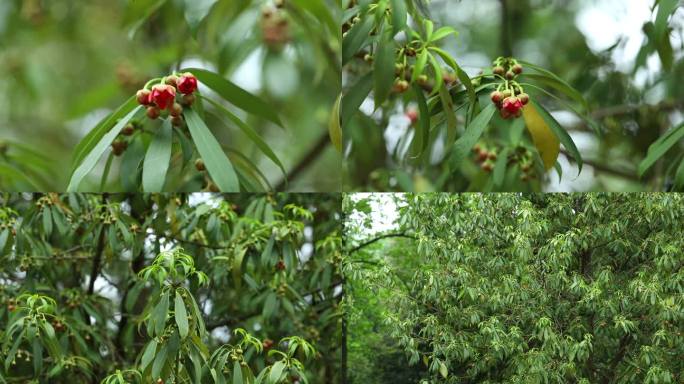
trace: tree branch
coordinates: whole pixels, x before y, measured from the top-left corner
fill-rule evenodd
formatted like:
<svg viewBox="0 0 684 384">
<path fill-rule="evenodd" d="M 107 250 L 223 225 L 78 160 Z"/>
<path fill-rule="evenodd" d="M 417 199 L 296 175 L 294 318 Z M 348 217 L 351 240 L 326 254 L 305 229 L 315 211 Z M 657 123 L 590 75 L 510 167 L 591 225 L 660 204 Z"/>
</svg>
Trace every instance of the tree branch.
<svg viewBox="0 0 684 384">
<path fill-rule="evenodd" d="M 307 168 L 314 164 L 314 160 L 321 155 L 330 143 L 329 133 L 326 130 L 318 139 L 314 145 L 292 169 L 285 178 L 276 185 L 275 190 L 280 191 L 284 190 L 288 183 L 299 177 Z"/>
<path fill-rule="evenodd" d="M 611 167 L 606 165 L 601 164 L 593 160 L 583 159 L 583 163 L 590 166 L 596 170 L 601 172 L 608 173 L 612 175 L 624 178 L 631 180 L 638 181 L 639 179 L 636 173 Z M 561 149 L 561 153 L 570 159 L 573 157 L 565 149 Z"/>
<path fill-rule="evenodd" d="M 364 242 L 352 248 L 348 252 L 349 254 L 354 253 L 365 247 L 370 245 L 380 240 L 388 238 L 396 237 L 400 237 L 413 239 L 417 239 L 415 236 L 404 233 L 387 233 L 389 234 L 384 234 L 370 240 Z"/>
</svg>

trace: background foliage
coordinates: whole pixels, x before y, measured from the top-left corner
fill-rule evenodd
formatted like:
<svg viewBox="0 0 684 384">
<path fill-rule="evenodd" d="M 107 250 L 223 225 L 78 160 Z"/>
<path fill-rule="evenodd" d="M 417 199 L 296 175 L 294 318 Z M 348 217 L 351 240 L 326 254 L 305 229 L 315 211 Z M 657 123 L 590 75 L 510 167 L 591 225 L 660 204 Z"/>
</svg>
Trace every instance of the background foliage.
<svg viewBox="0 0 684 384">
<path fill-rule="evenodd" d="M 0 186 L 4 190 L 65 191 L 72 170 L 76 144 L 105 116 L 128 99 L 149 80 L 182 68 L 199 67 L 215 71 L 263 99 L 271 109 L 248 114 L 230 104 L 223 104 L 264 138 L 283 163 L 290 180 L 286 185 L 281 171 L 235 123 L 225 118 L 220 109 L 208 106 L 206 122 L 233 162 L 241 169 L 258 168 L 272 188 L 305 191 L 338 191 L 340 175 L 326 171 L 332 167 L 339 168 L 340 161 L 329 139 L 327 126 L 340 83 L 339 51 L 341 44 L 332 22 L 339 12 L 339 5 L 328 0 L 282 2 L 284 8 L 276 9 L 273 0 L 119 0 L 107 2 L 12 0 L 0 4 L 0 63 L 8 74 L 0 80 L 0 98 L 5 101 L 0 108 Z M 169 183 L 167 190 L 199 191 L 203 188 L 203 177 L 191 166 L 181 169 L 175 145 L 173 183 Z M 112 177 L 105 186 L 106 191 L 137 190 L 126 181 L 131 175 L 130 167 L 116 158 L 112 166 Z M 97 191 L 105 162 L 103 158 L 80 190 Z M 275 113 L 283 122 L 284 130 L 262 116 Z M 266 11 L 273 12 L 273 20 L 264 17 Z M 151 136 L 142 141 L 146 146 Z"/>
<path fill-rule="evenodd" d="M 375 195 L 347 199 L 345 209 L 350 215 L 346 232 L 350 253 L 345 269 L 348 281 L 350 355 L 348 364 L 361 367 L 350 371 L 351 382 L 450 383 L 518 383 L 539 382 L 562 383 L 676 383 L 682 381 L 684 344 L 684 259 L 680 232 L 684 209 L 684 197 L 680 194 L 496 194 L 419 194 L 398 198 L 398 218 L 394 228 L 375 233 L 377 224 L 371 224 Z M 401 377 L 406 365 L 413 366 L 412 372 Z"/>
<path fill-rule="evenodd" d="M 365 1 L 348 0 L 344 4 L 343 94 L 348 108 L 342 108 L 345 143 L 346 189 L 362 191 L 512 191 L 571 190 L 579 191 L 680 190 L 684 184 L 682 108 L 679 81 L 683 67 L 682 11 L 677 0 L 593 2 L 525 0 L 449 1 L 393 0 Z M 562 145 L 559 165 L 563 173 L 561 185 L 555 171 L 544 170 L 537 158 L 540 136 L 527 117 L 510 122 L 494 117 L 486 128 L 473 122 L 479 104 L 489 106 L 489 92 L 479 74 L 490 74 L 493 59 L 511 56 L 550 71 L 544 74 L 523 62 L 522 82 L 535 84 L 524 90 L 554 117 L 545 119 L 554 134 L 540 137 L 544 142 L 559 138 Z M 408 89 L 403 94 L 390 87 L 395 81 L 395 64 L 402 65 L 402 47 L 415 47 L 415 57 L 408 56 Z M 484 132 L 477 144 L 498 155 L 485 167 L 471 151 L 482 128 Z M 456 111 L 452 117 L 441 114 L 445 82 L 454 104 L 444 109 Z M 435 36 L 426 46 L 435 60 L 422 58 L 420 49 L 426 41 L 429 21 Z M 535 160 L 534 173 L 526 172 L 528 160 Z M 481 97 L 471 101 L 471 83 Z M 577 154 L 565 134 L 566 130 L 578 148 Z M 579 177 L 579 153 L 585 166 Z"/>
<path fill-rule="evenodd" d="M 0 212 L 0 283 L 0 342 L 3 367 L 0 375 L 7 383 L 24 382 L 97 382 L 116 369 L 141 369 L 147 383 L 158 378 L 149 375 L 153 365 L 142 351 L 163 329 L 172 340 L 174 329 L 187 336 L 209 361 L 209 354 L 216 351 L 225 361 L 233 352 L 216 348 L 227 342 L 234 345 L 242 338 L 232 333 L 239 327 L 263 341 L 265 350 L 288 350 L 295 340 L 277 346 L 280 340 L 289 336 L 303 337 L 319 352 L 309 358 L 295 354 L 304 364 L 309 382 L 338 382 L 340 358 L 340 276 L 337 265 L 340 259 L 340 203 L 337 197 L 322 195 L 217 195 L 207 194 L 171 195 L 3 194 Z M 21 294 L 44 295 L 49 305 L 35 304 L 37 319 L 45 318 L 54 331 L 41 333 L 38 339 L 46 348 L 32 348 L 7 328 L 16 316 L 28 314 L 29 298 Z M 177 290 L 183 299 L 189 319 L 185 326 L 170 312 L 165 328 L 159 310 L 162 293 Z M 272 364 L 281 358 L 257 351 L 248 342 L 241 346 L 247 363 L 255 373 Z M 192 264 L 174 252 L 175 269 L 163 258 L 151 263 L 161 251 L 183 247 Z M 208 333 L 203 333 L 191 300 L 196 301 Z M 179 309 L 178 299 L 171 293 L 169 308 Z M 172 377 L 166 365 L 160 365 L 163 379 Z M 190 354 L 195 347 L 183 344 L 181 353 Z M 194 362 L 184 362 L 189 376 Z M 206 370 L 203 382 L 213 381 Z M 232 360 L 228 360 L 227 368 L 233 373 Z M 187 374 L 176 375 L 176 383 Z M 161 355 L 161 346 L 152 356 Z M 213 359 L 211 367 L 219 367 Z"/>
</svg>

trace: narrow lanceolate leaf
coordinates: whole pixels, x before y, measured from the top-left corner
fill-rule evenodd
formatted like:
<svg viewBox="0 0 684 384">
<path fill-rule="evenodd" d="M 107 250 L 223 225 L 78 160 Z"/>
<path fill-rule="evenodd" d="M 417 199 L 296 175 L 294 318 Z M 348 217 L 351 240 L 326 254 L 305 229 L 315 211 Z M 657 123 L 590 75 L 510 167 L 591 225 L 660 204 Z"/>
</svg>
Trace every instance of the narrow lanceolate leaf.
<svg viewBox="0 0 684 384">
<path fill-rule="evenodd" d="M 234 362 L 233 373 L 233 384 L 243 384 L 243 377 L 240 363 L 237 361 Z"/>
<path fill-rule="evenodd" d="M 660 0 L 658 4 L 658 11 L 656 16 L 655 25 L 655 37 L 657 42 L 661 42 L 663 38 L 665 38 L 668 26 L 668 19 L 674 12 L 679 5 L 679 0 Z"/>
<path fill-rule="evenodd" d="M 395 35 L 406 27 L 407 17 L 407 8 L 405 0 L 390 0 L 391 8 L 392 25 L 393 29 L 393 35 Z"/>
<path fill-rule="evenodd" d="M 411 78 L 411 82 L 414 83 L 417 81 L 419 76 L 422 75 L 429 58 L 429 53 L 427 49 L 423 49 L 418 55 Z"/>
<path fill-rule="evenodd" d="M 141 358 L 140 366 L 140 370 L 144 372 L 148 365 L 151 363 L 155 356 L 157 347 L 157 342 L 154 338 L 148 344 L 145 349 Z"/>
<path fill-rule="evenodd" d="M 389 33 L 384 32 L 383 37 L 378 43 L 375 55 L 374 64 L 374 100 L 376 109 L 380 107 L 385 101 L 389 97 L 395 77 L 394 70 L 395 57 L 394 53 L 395 49 L 395 43 Z"/>
<path fill-rule="evenodd" d="M 421 156 L 427 147 L 429 142 L 430 128 L 430 116 L 425 97 L 421 88 L 417 84 L 413 84 L 413 88 L 419 108 L 419 122 L 416 126 L 416 130 L 414 140 L 415 145 L 414 150 L 415 157 Z"/>
<path fill-rule="evenodd" d="M 174 308 L 175 316 L 175 320 L 178 327 L 181 338 L 182 340 L 188 335 L 189 329 L 187 313 L 184 302 L 180 293 L 176 292 Z"/>
<path fill-rule="evenodd" d="M 338 152 L 342 153 L 342 148 L 343 144 L 342 137 L 342 132 L 340 116 L 340 105 L 342 96 L 339 95 L 334 105 L 329 118 L 329 135 L 332 143 Z"/>
<path fill-rule="evenodd" d="M 164 294 L 163 293 L 162 297 L 152 313 L 154 324 L 154 335 L 159 336 L 163 333 L 165 326 L 168 313 L 169 301 L 169 296 L 168 292 Z"/>
<path fill-rule="evenodd" d="M 346 34 L 343 40 L 342 53 L 342 61 L 343 65 L 347 63 L 368 41 L 369 34 L 374 25 L 374 18 L 369 16 L 364 16 L 362 20 L 355 24 Z"/>
<path fill-rule="evenodd" d="M 553 132 L 532 103 L 528 103 L 523 109 L 523 117 L 528 130 L 543 162 L 546 170 L 551 169 L 555 164 L 560 152 L 560 141 Z"/>
<path fill-rule="evenodd" d="M 185 18 L 188 24 L 193 35 L 196 35 L 200 25 L 209 13 L 212 7 L 218 0 L 185 0 Z"/>
<path fill-rule="evenodd" d="M 237 176 L 231 162 L 223 151 L 220 145 L 209 129 L 196 112 L 194 108 L 185 112 L 186 121 L 191 135 L 194 142 L 200 155 L 204 161 L 208 172 L 214 182 L 222 192 L 239 192 L 239 184 Z"/>
<path fill-rule="evenodd" d="M 72 165 L 72 169 L 79 165 L 85 157 L 95 146 L 110 128 L 115 124 L 117 120 L 126 115 L 136 107 L 137 103 L 135 96 L 130 98 L 115 111 L 106 117 L 91 130 L 77 145 L 74 150 L 74 157 Z"/>
<path fill-rule="evenodd" d="M 279 380 L 282 374 L 285 367 L 285 364 L 281 361 L 277 361 L 271 368 L 268 378 L 268 382 L 272 384 L 276 384 L 279 383 Z"/>
<path fill-rule="evenodd" d="M 459 167 L 461 163 L 466 157 L 472 148 L 482 135 L 485 129 L 489 123 L 496 109 L 495 105 L 491 103 L 477 115 L 466 129 L 465 134 L 455 142 L 453 149 L 453 168 Z"/>
<path fill-rule="evenodd" d="M 129 113 L 119 120 L 110 131 L 106 133 L 85 157 L 83 160 L 73 173 L 69 184 L 67 188 L 67 192 L 73 192 L 77 190 L 84 177 L 94 168 L 98 161 L 118 135 L 123 128 L 142 107 L 139 106 L 132 109 Z"/>
<path fill-rule="evenodd" d="M 646 157 L 640 162 L 638 169 L 639 177 L 643 176 L 650 167 L 684 137 L 684 123 L 678 127 L 674 128 L 662 136 L 649 147 Z"/>
<path fill-rule="evenodd" d="M 530 100 L 529 105 L 534 106 L 536 110 L 561 143 L 570 153 L 578 164 L 578 172 L 581 172 L 583 164 L 582 157 L 573 140 L 567 132 L 555 119 L 548 111 L 534 100 Z"/>
<path fill-rule="evenodd" d="M 202 99 L 207 100 L 234 123 L 245 135 L 249 137 L 259 150 L 278 166 L 285 176 L 286 172 L 282 163 L 275 153 L 258 133 L 251 127 L 245 123 L 238 117 L 220 104 L 208 98 L 202 97 Z"/>
<path fill-rule="evenodd" d="M 372 73 L 368 73 L 359 79 L 348 91 L 343 97 L 341 103 L 341 114 L 342 128 L 344 129 L 351 120 L 354 115 L 358 112 L 361 105 L 370 92 L 373 86 Z"/>
<path fill-rule="evenodd" d="M 193 68 L 189 68 L 183 70 L 194 74 L 200 82 L 210 88 L 230 103 L 243 110 L 252 114 L 266 119 L 282 127 L 284 126 L 272 106 L 256 96 L 250 93 L 216 73 L 202 69 Z"/>
<path fill-rule="evenodd" d="M 142 183 L 144 192 L 161 192 L 163 188 L 165 179 L 169 166 L 172 149 L 172 127 L 170 119 L 166 119 L 155 135 L 149 146 L 144 159 L 143 168 Z"/>
<path fill-rule="evenodd" d="M 524 72 L 524 76 L 544 81 L 546 84 L 555 88 L 569 97 L 581 104 L 584 109 L 588 109 L 588 105 L 581 93 L 568 84 L 568 83 L 553 73 L 541 67 L 531 63 L 523 61 L 519 63 L 539 73 L 539 75 L 527 72 Z"/>
<path fill-rule="evenodd" d="M 164 344 L 159 351 L 155 357 L 154 362 L 152 366 L 151 374 L 152 378 L 159 378 L 162 370 L 166 362 L 166 358 L 168 353 L 168 344 Z"/>
<path fill-rule="evenodd" d="M 510 147 L 505 147 L 499 154 L 492 173 L 493 182 L 495 187 L 500 187 L 503 183 L 505 175 L 508 162 L 508 155 L 510 151 Z"/>
</svg>

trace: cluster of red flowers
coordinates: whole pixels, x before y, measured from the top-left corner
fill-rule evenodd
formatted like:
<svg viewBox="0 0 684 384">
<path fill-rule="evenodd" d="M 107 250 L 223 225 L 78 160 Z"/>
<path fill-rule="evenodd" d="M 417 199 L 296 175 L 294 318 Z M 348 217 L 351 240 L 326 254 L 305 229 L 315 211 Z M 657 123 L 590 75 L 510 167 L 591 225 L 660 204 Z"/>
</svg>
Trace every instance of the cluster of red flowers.
<svg viewBox="0 0 684 384">
<path fill-rule="evenodd" d="M 500 57 L 494 63 L 492 71 L 496 78 L 501 79 L 501 83 L 496 91 L 492 92 L 491 97 L 492 102 L 496 105 L 500 112 L 501 117 L 505 119 L 517 118 L 521 116 L 523 107 L 529 102 L 529 96 L 523 92 L 522 88 L 514 79 L 523 72 L 523 68 L 514 58 L 506 58 Z M 501 91 L 502 87 L 505 90 Z"/>
<path fill-rule="evenodd" d="M 512 90 L 507 90 L 503 91 L 496 91 L 492 92 L 491 97 L 492 102 L 495 103 L 500 112 L 501 117 L 505 119 L 517 118 L 521 116 L 523 107 L 529 102 L 529 96 L 524 93 L 519 93 L 516 95 Z"/>
<path fill-rule="evenodd" d="M 184 73 L 179 75 L 171 75 L 164 78 L 161 84 L 153 85 L 150 90 L 145 88 L 138 91 L 136 95 L 138 103 L 147 107 L 147 116 L 151 119 L 155 119 L 159 117 L 163 110 L 168 110 L 174 125 L 181 126 L 183 121 L 181 115 L 183 111 L 183 106 L 191 106 L 195 100 L 194 92 L 197 88 L 197 78 L 191 73 Z"/>
</svg>

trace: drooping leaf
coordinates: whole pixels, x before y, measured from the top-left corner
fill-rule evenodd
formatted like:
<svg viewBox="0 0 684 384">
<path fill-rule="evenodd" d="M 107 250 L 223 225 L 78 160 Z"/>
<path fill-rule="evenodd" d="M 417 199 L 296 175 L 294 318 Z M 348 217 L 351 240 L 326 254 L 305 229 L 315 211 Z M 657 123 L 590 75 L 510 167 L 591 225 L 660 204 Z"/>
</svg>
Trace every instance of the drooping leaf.
<svg viewBox="0 0 684 384">
<path fill-rule="evenodd" d="M 639 176 L 641 177 L 663 156 L 676 144 L 684 137 L 684 124 L 672 129 L 657 140 L 649 147 L 646 157 L 639 163 L 638 172 Z"/>
<path fill-rule="evenodd" d="M 73 172 L 71 179 L 67 188 L 67 192 L 75 192 L 78 188 L 83 179 L 95 166 L 102 155 L 108 148 L 123 128 L 142 107 L 138 106 L 133 108 L 129 113 L 122 118 L 103 136 L 86 156 L 77 168 Z M 125 110 L 129 107 L 127 103 L 121 108 Z M 88 147 L 88 145 L 84 145 L 84 149 Z M 101 126 L 106 127 L 107 123 Z M 97 135 L 92 137 L 93 140 Z M 112 116 L 118 115 L 116 113 Z"/>
<path fill-rule="evenodd" d="M 193 108 L 185 112 L 186 121 L 193 140 L 199 153 L 204 161 L 207 170 L 213 181 L 222 192 L 240 192 L 238 179 L 234 169 L 230 161 L 209 129 L 197 114 Z"/>
<path fill-rule="evenodd" d="M 342 98 L 341 105 L 341 114 L 342 128 L 344 129 L 351 120 L 354 115 L 359 111 L 359 108 L 370 92 L 373 86 L 372 76 L 373 76 L 372 72 L 362 77 L 352 86 Z"/>
<path fill-rule="evenodd" d="M 467 127 L 465 133 L 455 143 L 452 150 L 452 168 L 457 168 L 470 152 L 471 149 L 476 143 L 482 135 L 494 114 L 496 110 L 496 106 L 491 103 L 480 112 Z"/>
<path fill-rule="evenodd" d="M 373 72 L 374 80 L 374 100 L 376 109 L 380 107 L 390 95 L 395 76 L 394 72 L 395 54 L 395 45 L 394 41 L 388 33 L 384 31 L 383 37 L 378 43 L 373 64 L 374 68 Z"/>
<path fill-rule="evenodd" d="M 183 70 L 194 74 L 198 80 L 235 106 L 245 111 L 268 120 L 283 128 L 283 124 L 271 105 L 270 105 L 256 96 L 246 91 L 230 81 L 215 73 L 207 70 L 195 68 L 188 68 Z"/>
<path fill-rule="evenodd" d="M 338 152 L 342 153 L 342 148 L 343 144 L 340 111 L 340 106 L 342 98 L 341 93 L 336 100 L 330 115 L 328 125 L 330 138 L 333 145 L 337 150 Z"/>
<path fill-rule="evenodd" d="M 184 340 L 187 336 L 189 331 L 187 313 L 183 299 L 180 293 L 176 290 L 174 308 L 175 320 L 178 327 L 180 338 Z"/>
<path fill-rule="evenodd" d="M 581 173 L 583 163 L 581 155 L 574 142 L 568 133 L 553 117 L 546 109 L 535 101 L 531 99 L 528 105 L 532 105 L 544 121 L 554 134 L 573 157 L 578 165 L 578 172 Z"/>
<path fill-rule="evenodd" d="M 172 133 L 173 131 L 170 119 L 166 119 L 153 138 L 147 150 L 144 160 L 142 178 L 143 192 L 161 192 L 163 188 L 170 161 L 172 149 Z"/>
<path fill-rule="evenodd" d="M 535 146 L 537 149 L 547 171 L 551 169 L 555 164 L 560 152 L 560 142 L 545 120 L 541 116 L 532 103 L 528 103 L 523 109 L 523 117 L 529 133 Z"/>
<path fill-rule="evenodd" d="M 369 43 L 368 41 L 369 34 L 374 24 L 374 18 L 369 16 L 362 16 L 362 19 L 357 23 L 348 31 L 343 39 L 342 52 L 342 62 L 344 66 L 362 47 Z"/>
</svg>

